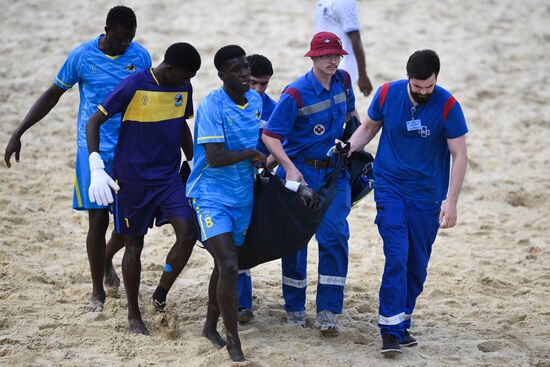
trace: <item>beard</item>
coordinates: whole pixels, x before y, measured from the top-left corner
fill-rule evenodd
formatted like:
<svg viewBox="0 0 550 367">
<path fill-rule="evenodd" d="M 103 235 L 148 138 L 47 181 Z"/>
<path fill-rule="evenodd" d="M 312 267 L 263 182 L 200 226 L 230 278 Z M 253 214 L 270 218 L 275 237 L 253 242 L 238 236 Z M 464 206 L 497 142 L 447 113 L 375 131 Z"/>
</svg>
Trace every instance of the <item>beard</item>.
<svg viewBox="0 0 550 367">
<path fill-rule="evenodd" d="M 429 101 L 433 94 L 433 90 L 432 93 L 422 95 L 413 91 L 409 83 L 409 87 L 410 93 L 412 97 L 417 103 L 421 104 L 425 104 Z"/>
</svg>

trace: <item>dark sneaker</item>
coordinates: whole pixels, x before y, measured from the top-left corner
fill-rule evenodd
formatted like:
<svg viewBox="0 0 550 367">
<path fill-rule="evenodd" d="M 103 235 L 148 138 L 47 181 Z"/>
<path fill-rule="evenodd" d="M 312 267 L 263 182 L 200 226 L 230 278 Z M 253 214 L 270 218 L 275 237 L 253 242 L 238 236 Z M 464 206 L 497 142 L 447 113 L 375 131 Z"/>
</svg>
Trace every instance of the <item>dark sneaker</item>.
<svg viewBox="0 0 550 367">
<path fill-rule="evenodd" d="M 413 337 L 407 329 L 405 329 L 404 333 L 404 337 L 403 341 L 400 342 L 400 345 L 404 347 L 412 347 L 417 345 L 418 344 L 417 340 Z"/>
<path fill-rule="evenodd" d="M 250 321 L 254 318 L 254 315 L 251 309 L 242 308 L 244 309 L 240 309 L 238 313 L 238 321 L 241 323 L 246 323 Z"/>
<path fill-rule="evenodd" d="M 381 353 L 387 358 L 392 358 L 401 353 L 401 348 L 399 338 L 392 334 L 386 333 L 382 335 L 382 340 L 383 344 L 382 346 Z"/>
<path fill-rule="evenodd" d="M 317 315 L 315 323 L 315 327 L 320 329 L 321 333 L 326 336 L 337 336 L 339 333 L 339 327 L 336 319 L 336 315 L 329 311 L 323 310 L 325 311 L 320 311 Z"/>
</svg>

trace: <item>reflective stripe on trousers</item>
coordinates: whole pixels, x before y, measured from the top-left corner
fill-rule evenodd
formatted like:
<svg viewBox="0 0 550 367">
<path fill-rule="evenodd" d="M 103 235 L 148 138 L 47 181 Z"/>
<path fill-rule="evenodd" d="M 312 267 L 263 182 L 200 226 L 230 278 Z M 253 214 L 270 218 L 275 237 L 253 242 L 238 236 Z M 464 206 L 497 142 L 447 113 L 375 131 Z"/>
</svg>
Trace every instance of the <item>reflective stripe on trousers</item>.
<svg viewBox="0 0 550 367">
<path fill-rule="evenodd" d="M 348 267 L 348 250 L 349 228 L 346 218 L 351 208 L 349 173 L 343 170 L 339 179 L 337 192 L 316 234 L 319 250 L 318 281 L 316 301 L 317 312 L 325 310 L 341 314 L 343 306 L 344 288 Z M 283 296 L 285 300 L 285 309 L 290 312 L 305 311 L 307 268 L 307 246 L 293 255 L 282 259 L 283 278 L 298 280 L 300 287 L 283 282 Z M 326 169 L 318 169 L 305 165 L 296 163 L 298 168 L 311 188 L 317 190 L 322 184 Z"/>
</svg>

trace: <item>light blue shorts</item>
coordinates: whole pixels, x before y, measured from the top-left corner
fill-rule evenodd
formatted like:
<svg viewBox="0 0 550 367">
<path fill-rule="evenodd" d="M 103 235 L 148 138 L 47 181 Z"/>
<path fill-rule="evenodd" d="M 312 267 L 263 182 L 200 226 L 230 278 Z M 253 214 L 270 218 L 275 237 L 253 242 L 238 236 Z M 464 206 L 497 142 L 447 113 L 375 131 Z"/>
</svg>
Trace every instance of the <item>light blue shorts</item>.
<svg viewBox="0 0 550 367">
<path fill-rule="evenodd" d="M 90 179 L 89 156 L 87 148 L 79 147 L 77 149 L 74 183 L 73 204 L 73 209 L 79 210 L 102 209 L 106 209 L 110 206 L 102 206 L 90 201 L 88 194 L 88 190 L 90 185 Z M 114 151 L 108 152 L 100 152 L 100 155 L 104 163 L 106 173 L 110 175 L 114 156 Z"/>
<path fill-rule="evenodd" d="M 197 217 L 201 231 L 201 237 L 203 241 L 220 234 L 225 233 L 231 233 L 235 246 L 241 246 L 244 242 L 246 233 L 250 223 L 253 204 L 241 207 L 232 207 L 221 204 L 217 202 L 204 199 L 198 198 L 192 200 L 193 207 L 197 213 Z"/>
</svg>

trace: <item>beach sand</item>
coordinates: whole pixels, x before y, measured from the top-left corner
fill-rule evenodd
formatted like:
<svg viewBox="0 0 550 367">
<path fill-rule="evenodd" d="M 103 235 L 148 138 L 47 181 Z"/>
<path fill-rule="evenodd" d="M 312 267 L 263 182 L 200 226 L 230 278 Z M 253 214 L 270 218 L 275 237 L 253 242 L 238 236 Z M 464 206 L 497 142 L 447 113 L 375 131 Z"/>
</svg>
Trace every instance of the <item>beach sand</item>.
<svg viewBox="0 0 550 367">
<path fill-rule="evenodd" d="M 317 251 L 315 241 L 311 241 L 307 298 L 308 328 L 302 329 L 286 325 L 281 290 L 281 277 L 279 261 L 253 268 L 255 320 L 239 328 L 245 355 L 258 366 L 550 366 L 550 115 L 550 5 L 541 0 L 407 2 L 403 0 L 359 1 L 361 29 L 371 79 L 376 88 L 384 82 L 405 77 L 405 62 L 414 49 L 433 48 L 441 55 L 442 68 L 438 82 L 452 92 L 461 103 L 469 125 L 468 141 L 470 164 L 459 204 L 459 224 L 453 229 L 441 230 L 434 249 L 423 294 L 419 298 L 412 329 L 421 345 L 407 349 L 392 362 L 379 355 L 380 340 L 377 326 L 378 290 L 384 263 L 380 237 L 373 222 L 375 209 L 371 195 L 350 212 L 350 262 L 339 338 L 326 339 L 314 328 Z M 229 366 L 227 351 L 214 349 L 200 334 L 206 311 L 207 285 L 213 262 L 207 252 L 197 247 L 169 295 L 168 306 L 177 319 L 177 330 L 155 325 L 150 310 L 143 313 L 152 337 L 134 336 L 127 332 L 126 302 L 123 287 L 118 298 L 108 298 L 103 313 L 86 313 L 83 309 L 92 288 L 85 248 L 87 214 L 71 210 L 73 185 L 78 88 L 73 87 L 46 118 L 24 135 L 20 163 L 9 169 L 0 166 L 0 366 Z M 310 61 L 303 57 L 313 33 L 315 1 L 153 1 L 126 1 L 138 14 L 137 40 L 150 50 L 155 65 L 161 61 L 164 50 L 173 42 L 186 41 L 197 46 L 204 63 L 193 83 L 195 107 L 209 91 L 221 85 L 212 62 L 215 51 L 226 44 L 241 44 L 248 53 L 262 53 L 271 59 L 276 70 L 269 92 L 276 100 L 285 85 L 309 69 Z M 3 119 L 0 140 L 2 152 L 12 132 L 42 91 L 48 87 L 71 49 L 102 32 L 107 11 L 115 4 L 107 1 L 25 0 L 0 2 L 3 14 L 0 29 L 0 113 Z M 162 271 L 164 259 L 173 242 L 173 231 L 167 226 L 149 231 L 142 257 L 141 305 L 144 311 Z M 356 106 L 364 117 L 371 98 L 358 96 Z M 119 275 L 122 256 L 119 252 L 114 262 Z M 376 141 L 366 148 L 375 153 Z"/>
</svg>

